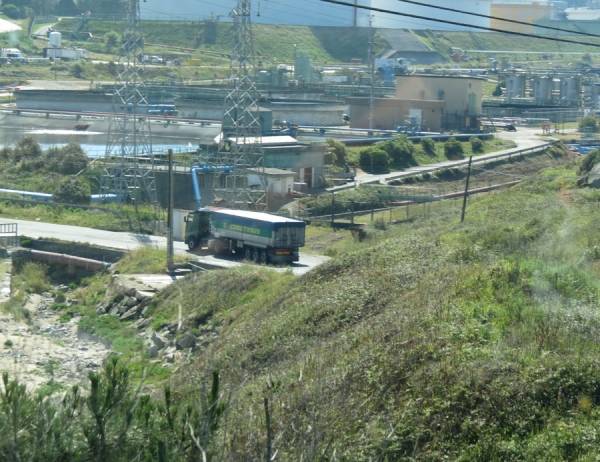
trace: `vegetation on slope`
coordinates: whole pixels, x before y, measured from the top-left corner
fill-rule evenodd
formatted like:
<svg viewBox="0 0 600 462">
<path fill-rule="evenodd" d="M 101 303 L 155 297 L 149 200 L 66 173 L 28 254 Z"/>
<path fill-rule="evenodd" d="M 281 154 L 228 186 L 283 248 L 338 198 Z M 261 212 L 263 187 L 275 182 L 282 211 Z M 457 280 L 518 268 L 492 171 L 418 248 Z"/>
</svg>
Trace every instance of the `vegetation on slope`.
<svg viewBox="0 0 600 462">
<path fill-rule="evenodd" d="M 203 275 L 171 288 L 154 310 L 156 316 L 180 302 L 197 329 L 212 321 L 221 325 L 220 337 L 197 357 L 196 372 L 188 371 L 179 384 L 182 392 L 195 393 L 193 376 L 215 367 L 221 370 L 224 388 L 231 391 L 227 447 L 233 459 L 258 458 L 266 451 L 268 430 L 265 426 L 263 398 L 268 397 L 273 406 L 270 417 L 275 446 L 282 458 L 337 458 L 394 460 L 451 458 L 464 460 L 537 459 L 569 460 L 597 455 L 598 392 L 597 361 L 599 319 L 594 308 L 598 298 L 599 244 L 595 231 L 600 221 L 597 191 L 574 189 L 575 166 L 548 172 L 548 180 L 533 180 L 470 205 L 466 223 L 460 224 L 456 212 L 446 212 L 407 224 L 371 232 L 372 239 L 352 244 L 352 250 L 298 279 L 251 268 Z M 238 296 L 221 297 L 223 285 L 232 289 L 239 278 L 255 281 L 249 287 L 243 282 Z M 202 294 L 202 299 L 192 300 L 192 294 Z"/>
<path fill-rule="evenodd" d="M 110 408 L 102 428 L 94 425 L 94 392 L 82 394 L 72 414 L 74 391 L 63 402 L 27 401 L 7 378 L 0 414 L 0 434 L 18 436 L 2 438 L 4 454 L 42 454 L 50 461 L 59 456 L 96 456 L 109 447 L 116 458 L 200 457 L 197 441 L 204 450 L 229 460 L 258 460 L 277 451 L 279 459 L 404 460 L 593 460 L 597 455 L 600 394 L 597 357 L 600 320 L 597 313 L 600 242 L 596 232 L 600 223 L 599 192 L 575 187 L 578 162 L 546 171 L 544 179 L 528 179 L 512 189 L 469 203 L 465 223 L 460 223 L 458 210 L 447 210 L 398 225 L 381 224 L 368 227 L 365 240 L 356 243 L 348 236 L 337 247 L 339 256 L 301 277 L 254 266 L 196 274 L 172 285 L 154 300 L 149 310 L 157 328 L 181 318 L 182 330 L 207 338 L 195 360 L 172 377 L 172 387 L 151 399 L 127 384 L 129 373 L 110 360 L 103 375 L 95 378 L 101 394 L 105 383 L 123 384 L 114 398 L 125 404 Z M 106 281 L 100 278 L 78 291 L 86 326 L 100 335 L 113 335 L 118 349 L 129 359 L 139 347 L 125 322 L 102 326 L 107 317 L 93 317 Z M 208 378 L 214 369 L 219 370 L 222 403 L 218 424 L 207 429 Z M 52 432 L 56 423 L 69 430 L 35 447 L 30 426 Z M 143 377 L 143 356 L 132 363 L 135 379 Z M 11 407 L 15 396 L 23 400 L 20 408 Z M 102 445 L 93 437 L 103 433 L 108 436 Z M 61 415 L 55 422 L 44 415 Z"/>
</svg>

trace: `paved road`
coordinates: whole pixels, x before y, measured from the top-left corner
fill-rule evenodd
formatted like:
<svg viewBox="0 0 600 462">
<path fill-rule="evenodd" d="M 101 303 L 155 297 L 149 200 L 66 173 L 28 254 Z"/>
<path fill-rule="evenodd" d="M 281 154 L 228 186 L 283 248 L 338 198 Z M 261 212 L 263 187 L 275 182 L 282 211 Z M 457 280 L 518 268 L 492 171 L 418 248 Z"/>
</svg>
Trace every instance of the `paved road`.
<svg viewBox="0 0 600 462">
<path fill-rule="evenodd" d="M 364 173 L 356 177 L 355 181 L 327 189 L 331 193 L 340 190 L 353 188 L 361 184 L 384 184 L 391 180 L 406 177 L 418 175 L 427 172 L 464 165 L 469 162 L 467 158 L 459 161 L 447 161 L 438 163 L 412 167 L 402 171 L 385 174 L 372 174 Z M 519 127 L 518 132 L 500 132 L 495 134 L 496 137 L 512 141 L 517 145 L 517 147 L 473 157 L 474 163 L 511 153 L 515 153 L 522 150 L 536 148 L 547 144 L 553 140 L 551 136 L 540 137 L 542 134 L 542 128 L 535 128 Z M 566 132 L 577 130 L 573 129 L 564 131 Z"/>
<path fill-rule="evenodd" d="M 18 235 L 25 235 L 32 238 L 50 238 L 83 243 L 87 243 L 100 246 L 125 250 L 131 250 L 145 245 L 166 248 L 166 238 L 162 237 L 123 232 L 114 232 L 81 227 L 22 220 L 15 220 L 0 218 L 0 224 L 9 223 L 18 223 Z M 190 260 L 196 260 L 206 265 L 221 267 L 232 267 L 242 264 L 236 256 L 217 257 L 210 255 L 202 255 L 198 252 L 189 252 L 186 245 L 180 241 L 175 241 L 174 245 L 175 253 L 188 256 Z M 292 272 L 297 275 L 303 274 L 328 260 L 327 257 L 305 254 L 301 253 L 300 262 L 291 265 Z"/>
</svg>

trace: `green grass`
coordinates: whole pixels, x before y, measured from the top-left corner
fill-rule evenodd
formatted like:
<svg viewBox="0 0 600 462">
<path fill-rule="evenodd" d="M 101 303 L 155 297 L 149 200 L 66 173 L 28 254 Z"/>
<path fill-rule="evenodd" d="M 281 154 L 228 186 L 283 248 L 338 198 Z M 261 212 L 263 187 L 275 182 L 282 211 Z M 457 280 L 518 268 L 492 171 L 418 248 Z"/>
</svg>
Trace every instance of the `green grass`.
<svg viewBox="0 0 600 462">
<path fill-rule="evenodd" d="M 157 213 L 152 206 L 140 206 L 136 208 L 130 205 L 124 205 L 120 210 L 116 204 L 109 204 L 89 210 L 74 207 L 39 205 L 26 204 L 22 206 L 5 199 L 0 204 L 0 217 L 33 221 L 40 221 L 67 225 L 88 227 L 113 231 L 131 231 L 151 234 L 153 231 L 149 222 L 156 218 Z M 165 211 L 158 211 L 159 219 Z"/>
<path fill-rule="evenodd" d="M 166 250 L 148 246 L 144 246 L 129 252 L 119 261 L 118 268 L 121 273 L 128 274 L 165 274 L 167 270 L 166 264 L 167 260 Z M 174 255 L 174 262 L 176 264 L 185 262 L 186 258 L 184 255 Z"/>
<path fill-rule="evenodd" d="M 198 394 L 200 372 L 216 367 L 222 371 L 222 387 L 231 391 L 228 430 L 236 429 L 235 446 L 250 460 L 260 451 L 250 441 L 264 441 L 266 429 L 262 420 L 247 421 L 248 412 L 259 413 L 265 395 L 278 405 L 272 416 L 272 431 L 281 436 L 276 447 L 283 459 L 307 457 L 313 449 L 318 456 L 364 460 L 541 460 L 551 455 L 552 460 L 594 460 L 598 453 L 595 429 L 599 421 L 598 362 L 600 319 L 595 308 L 600 288 L 600 241 L 596 231 L 600 223 L 597 191 L 575 189 L 571 180 L 529 180 L 511 189 L 470 201 L 465 223 L 460 223 L 460 207 L 417 216 L 408 224 L 373 226 L 364 242 L 346 241 L 334 259 L 298 279 L 252 267 L 205 274 L 174 284 L 153 303 L 152 315 L 172 320 L 180 310 L 192 326 L 219 325 L 221 331 L 213 344 L 196 357 L 196 365 L 175 378 L 182 393 Z M 573 176 L 575 166 L 556 168 L 547 175 Z"/>
</svg>

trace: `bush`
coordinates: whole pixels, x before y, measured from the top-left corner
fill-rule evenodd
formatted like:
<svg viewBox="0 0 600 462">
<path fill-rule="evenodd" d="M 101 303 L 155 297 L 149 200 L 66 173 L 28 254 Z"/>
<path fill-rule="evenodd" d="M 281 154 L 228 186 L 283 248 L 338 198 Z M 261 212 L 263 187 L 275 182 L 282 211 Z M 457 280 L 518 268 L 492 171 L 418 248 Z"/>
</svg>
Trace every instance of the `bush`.
<svg viewBox="0 0 600 462">
<path fill-rule="evenodd" d="M 586 175 L 590 173 L 596 164 L 600 163 L 600 150 L 597 149 L 590 152 L 585 156 L 581 160 L 581 162 L 578 171 L 578 175 Z"/>
<path fill-rule="evenodd" d="M 474 136 L 470 138 L 471 149 L 473 153 L 480 153 L 484 151 L 484 144 L 482 140 L 478 137 Z"/>
<path fill-rule="evenodd" d="M 12 340 L 9 339 L 5 341 L 4 344 L 5 347 L 10 348 L 14 345 L 13 344 Z"/>
<path fill-rule="evenodd" d="M 327 151 L 331 154 L 332 158 L 332 163 L 342 166 L 346 163 L 347 159 L 347 153 L 346 146 L 342 143 L 331 138 L 327 138 L 326 141 Z"/>
<path fill-rule="evenodd" d="M 110 31 L 106 33 L 104 37 L 104 41 L 106 53 L 112 53 L 115 47 L 117 47 L 119 43 L 119 34 L 116 34 L 118 33 L 114 31 Z"/>
<path fill-rule="evenodd" d="M 367 149 L 361 150 L 359 154 L 360 156 L 359 160 L 359 164 L 362 169 L 370 172 L 372 167 L 373 172 L 386 170 L 389 166 L 390 162 L 390 158 L 386 151 L 373 146 Z"/>
<path fill-rule="evenodd" d="M 30 136 L 27 136 L 16 142 L 15 146 L 12 153 L 14 162 L 18 162 L 24 160 L 32 161 L 37 159 L 41 159 L 43 155 L 43 152 L 41 147 L 37 140 Z"/>
<path fill-rule="evenodd" d="M 422 137 L 420 142 L 424 152 L 429 155 L 435 155 L 436 153 L 436 143 L 433 139 L 428 137 L 424 137 L 423 139 Z"/>
<path fill-rule="evenodd" d="M 464 151 L 462 144 L 455 138 L 451 136 L 444 144 L 444 150 L 445 156 L 449 159 L 462 158 Z"/>
<path fill-rule="evenodd" d="M 19 18 L 19 8 L 12 4 L 8 4 L 3 6 L 3 13 L 10 18 L 15 20 Z"/>
<path fill-rule="evenodd" d="M 410 165 L 415 163 L 413 157 L 414 149 L 414 144 L 408 139 L 407 135 L 400 135 L 394 140 L 386 141 L 377 145 L 377 148 L 385 151 L 388 155 L 392 164 L 396 166 Z"/>
<path fill-rule="evenodd" d="M 58 203 L 77 204 L 89 204 L 90 200 L 91 190 L 89 183 L 80 178 L 67 178 L 61 182 L 57 190 L 53 194 L 53 200 Z"/>
<path fill-rule="evenodd" d="M 595 133 L 598 131 L 598 127 L 596 118 L 592 116 L 586 116 L 579 120 L 578 126 L 578 130 L 583 133 Z"/>
</svg>

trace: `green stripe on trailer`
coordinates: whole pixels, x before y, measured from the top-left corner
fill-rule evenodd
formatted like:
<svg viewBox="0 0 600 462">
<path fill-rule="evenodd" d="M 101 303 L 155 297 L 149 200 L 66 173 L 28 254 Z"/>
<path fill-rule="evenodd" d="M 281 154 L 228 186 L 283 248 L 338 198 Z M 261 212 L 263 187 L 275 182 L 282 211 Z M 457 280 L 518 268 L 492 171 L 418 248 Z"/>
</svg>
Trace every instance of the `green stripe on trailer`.
<svg viewBox="0 0 600 462">
<path fill-rule="evenodd" d="M 263 228 L 246 226 L 229 222 L 218 221 L 214 221 L 213 224 L 216 229 L 220 230 L 224 230 L 246 234 L 253 236 L 257 236 L 267 238 L 272 238 L 272 231 L 269 229 L 265 229 Z"/>
</svg>

